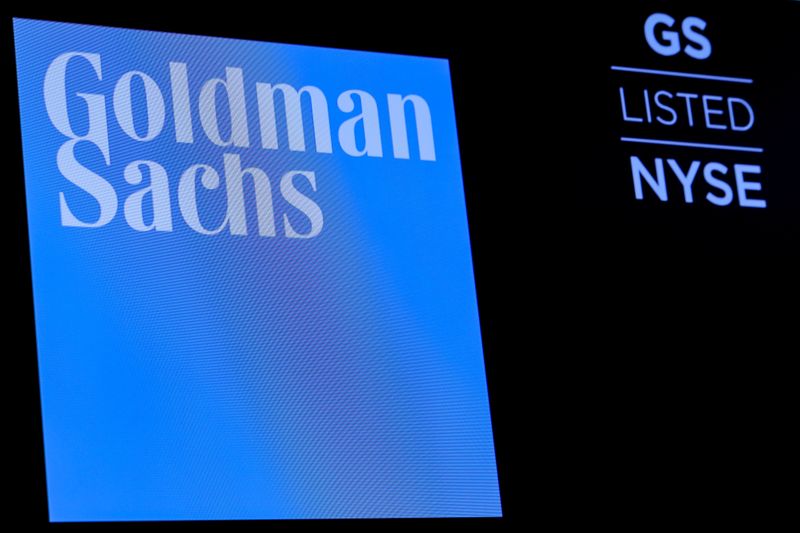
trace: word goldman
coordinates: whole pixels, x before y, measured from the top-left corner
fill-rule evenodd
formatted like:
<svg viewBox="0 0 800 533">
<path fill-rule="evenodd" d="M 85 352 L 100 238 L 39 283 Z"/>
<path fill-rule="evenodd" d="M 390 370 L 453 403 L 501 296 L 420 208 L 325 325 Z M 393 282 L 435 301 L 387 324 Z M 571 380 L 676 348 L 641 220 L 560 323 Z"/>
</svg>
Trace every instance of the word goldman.
<svg viewBox="0 0 800 533">
<path fill-rule="evenodd" d="M 107 179 L 80 163 L 76 156 L 76 145 L 88 143 L 99 149 L 107 166 L 111 161 L 106 95 L 83 92 L 74 93 L 87 105 L 88 128 L 85 134 L 76 134 L 68 114 L 67 68 L 91 67 L 98 80 L 102 80 L 102 60 L 98 53 L 70 52 L 58 56 L 48 67 L 44 81 L 44 92 L 46 111 L 54 127 L 69 139 L 57 151 L 57 167 L 66 179 L 90 195 L 99 204 L 99 217 L 90 221 L 80 219 L 70 208 L 63 190 L 59 195 L 61 226 L 100 228 L 115 218 L 119 204 L 117 192 Z M 211 229 L 202 224 L 197 201 L 197 184 L 208 190 L 219 189 L 222 180 L 219 172 L 210 164 L 198 163 L 187 167 L 180 176 L 177 191 L 178 208 L 186 224 L 199 234 L 214 235 L 226 230 L 233 235 L 248 235 L 243 182 L 247 175 L 253 178 L 259 235 L 269 237 L 277 235 L 271 180 L 259 167 L 243 168 L 239 154 L 223 153 L 223 162 L 227 209 L 223 222 Z M 272 151 L 279 148 L 275 94 L 281 94 L 289 151 L 306 152 L 302 97 L 307 96 L 310 102 L 315 152 L 333 154 L 328 102 L 321 89 L 309 85 L 298 89 L 286 84 L 255 83 L 261 148 Z M 241 68 L 225 67 L 225 78 L 210 79 L 203 84 L 197 96 L 200 124 L 207 140 L 219 147 L 251 148 L 245 96 L 244 74 Z M 129 71 L 121 76 L 115 86 L 112 98 L 113 113 L 120 128 L 130 139 L 144 143 L 154 140 L 162 133 L 166 119 L 164 94 L 153 78 L 141 71 Z M 124 168 L 123 177 L 129 185 L 142 185 L 146 171 L 149 175 L 149 185 L 129 195 L 124 202 L 124 217 L 130 228 L 139 231 L 174 231 L 168 172 L 156 161 L 140 159 L 131 162 Z M 364 90 L 346 90 L 336 99 L 338 110 L 350 114 L 359 106 L 359 112 L 343 121 L 338 127 L 338 145 L 342 152 L 353 157 L 383 157 L 378 108 L 375 98 Z M 409 102 L 413 108 L 419 160 L 436 161 L 430 110 L 426 101 L 418 95 L 387 94 L 386 98 L 394 159 L 411 159 L 405 111 Z M 317 192 L 316 172 L 308 170 L 289 170 L 279 180 L 279 191 L 285 201 L 308 219 L 310 229 L 302 233 L 292 226 L 287 215 L 283 213 L 283 234 L 290 238 L 313 238 L 320 234 L 324 219 L 319 204 L 298 190 L 296 183 L 304 179 L 312 191 Z M 186 63 L 170 62 L 169 67 L 172 113 L 176 143 L 195 143 L 188 69 Z M 138 127 L 134 127 L 134 108 L 131 94 L 134 81 L 144 89 L 146 119 L 137 116 Z M 221 131 L 219 101 L 226 105 L 229 127 L 226 135 Z M 152 222 L 145 222 L 144 202 L 149 195 L 152 206 Z"/>
</svg>

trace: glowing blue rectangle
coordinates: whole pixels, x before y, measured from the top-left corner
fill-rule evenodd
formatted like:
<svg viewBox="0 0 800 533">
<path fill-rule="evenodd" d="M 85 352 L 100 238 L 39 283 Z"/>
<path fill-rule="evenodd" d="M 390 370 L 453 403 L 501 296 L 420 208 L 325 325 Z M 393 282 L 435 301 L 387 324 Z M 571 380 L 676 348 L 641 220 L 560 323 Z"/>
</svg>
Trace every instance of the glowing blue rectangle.
<svg viewBox="0 0 800 533">
<path fill-rule="evenodd" d="M 445 60 L 15 19 L 15 33 L 50 517 L 51 521 L 84 521 L 499 516 L 501 512 L 448 64 Z"/>
</svg>

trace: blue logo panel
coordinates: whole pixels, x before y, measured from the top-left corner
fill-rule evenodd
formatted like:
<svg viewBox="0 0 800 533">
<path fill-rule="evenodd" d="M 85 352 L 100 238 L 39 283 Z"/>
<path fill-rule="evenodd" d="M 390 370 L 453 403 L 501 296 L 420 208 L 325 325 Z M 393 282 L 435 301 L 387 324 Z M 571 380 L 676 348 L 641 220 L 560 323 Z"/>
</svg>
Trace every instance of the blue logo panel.
<svg viewBox="0 0 800 533">
<path fill-rule="evenodd" d="M 501 516 L 501 512 L 448 64 L 445 60 L 15 19 L 15 34 L 50 517 L 52 521 L 97 521 Z"/>
</svg>

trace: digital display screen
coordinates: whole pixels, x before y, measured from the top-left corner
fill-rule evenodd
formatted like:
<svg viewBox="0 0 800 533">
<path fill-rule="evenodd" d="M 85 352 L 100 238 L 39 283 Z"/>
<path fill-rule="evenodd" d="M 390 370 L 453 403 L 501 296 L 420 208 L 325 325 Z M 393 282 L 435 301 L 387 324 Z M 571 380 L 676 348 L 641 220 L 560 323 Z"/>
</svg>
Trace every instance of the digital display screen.
<svg viewBox="0 0 800 533">
<path fill-rule="evenodd" d="M 497 517 L 501 509 L 450 78 L 447 60 L 18 19 L 14 28 L 50 521 L 98 521 L 448 517 Z"/>
</svg>

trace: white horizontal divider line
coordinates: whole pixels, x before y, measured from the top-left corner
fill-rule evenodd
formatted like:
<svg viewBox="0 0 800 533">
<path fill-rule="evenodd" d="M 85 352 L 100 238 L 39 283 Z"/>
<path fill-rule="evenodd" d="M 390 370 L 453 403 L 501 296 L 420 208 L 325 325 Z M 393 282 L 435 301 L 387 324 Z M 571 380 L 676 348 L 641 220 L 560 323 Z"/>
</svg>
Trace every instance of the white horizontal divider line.
<svg viewBox="0 0 800 533">
<path fill-rule="evenodd" d="M 667 76 L 716 81 L 734 83 L 749 84 L 753 84 L 753 79 L 745 78 L 722 76 L 683 72 L 648 69 L 620 66 L 610 66 L 611 70 L 616 71 Z"/>
<path fill-rule="evenodd" d="M 660 145 L 674 146 L 694 148 L 724 150 L 757 153 L 763 153 L 764 149 L 757 147 L 740 146 L 732 145 L 712 144 L 676 141 L 641 138 L 627 137 L 622 137 L 619 139 L 623 142 Z"/>
</svg>

